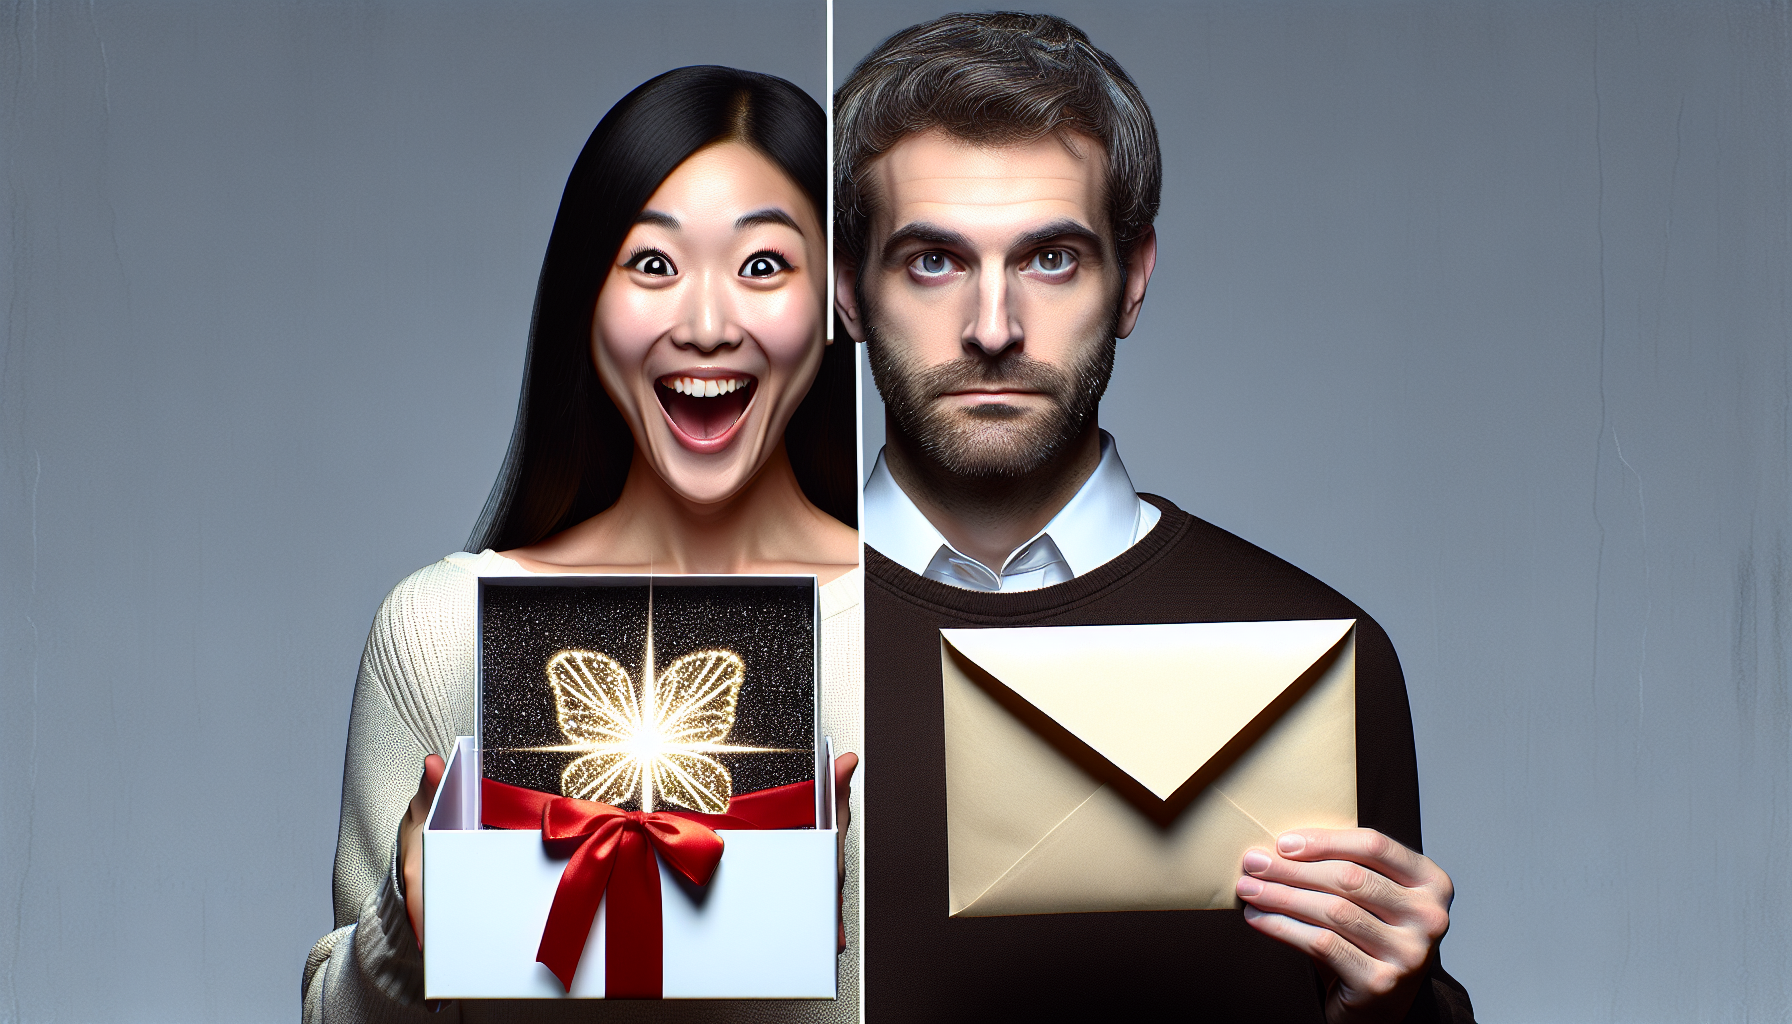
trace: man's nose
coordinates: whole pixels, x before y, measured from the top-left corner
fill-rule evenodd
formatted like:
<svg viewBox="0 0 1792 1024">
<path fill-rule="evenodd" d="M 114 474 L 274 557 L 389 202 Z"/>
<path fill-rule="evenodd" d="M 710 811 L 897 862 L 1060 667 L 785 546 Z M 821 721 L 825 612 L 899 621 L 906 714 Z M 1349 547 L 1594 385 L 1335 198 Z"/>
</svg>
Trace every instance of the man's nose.
<svg viewBox="0 0 1792 1024">
<path fill-rule="evenodd" d="M 1014 317 L 1006 270 L 1001 261 L 991 260 L 980 270 L 977 285 L 977 306 L 974 317 L 963 336 L 964 341 L 979 348 L 987 355 L 995 356 L 1022 342 L 1023 332 L 1020 323 Z"/>
<path fill-rule="evenodd" d="M 670 336 L 675 344 L 694 348 L 704 353 L 712 352 L 721 347 L 739 345 L 745 336 L 740 328 L 727 282 L 714 271 L 699 271 L 688 284 L 681 306 L 680 321 Z"/>
</svg>

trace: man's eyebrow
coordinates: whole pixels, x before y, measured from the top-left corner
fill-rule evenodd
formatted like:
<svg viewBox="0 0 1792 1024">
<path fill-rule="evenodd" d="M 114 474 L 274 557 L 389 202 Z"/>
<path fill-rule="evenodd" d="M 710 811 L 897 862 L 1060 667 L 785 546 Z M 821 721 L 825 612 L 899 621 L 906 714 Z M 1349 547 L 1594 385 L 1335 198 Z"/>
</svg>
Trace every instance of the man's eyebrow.
<svg viewBox="0 0 1792 1024">
<path fill-rule="evenodd" d="M 1097 258 L 1105 252 L 1105 244 L 1100 234 L 1088 226 L 1072 219 L 1065 218 L 1050 223 L 1020 236 L 1010 248 L 1017 251 L 1029 249 L 1054 240 L 1072 238 L 1080 240 L 1090 247 Z"/>
<path fill-rule="evenodd" d="M 738 218 L 735 224 L 737 230 L 760 224 L 772 224 L 785 226 L 801 234 L 801 229 L 790 214 L 776 207 L 770 207 L 747 213 Z"/>
<path fill-rule="evenodd" d="M 886 253 L 900 246 L 913 243 L 943 246 L 969 247 L 969 240 L 961 233 L 926 222 L 911 222 L 896 230 L 884 240 L 882 248 Z"/>
<path fill-rule="evenodd" d="M 654 224 L 675 230 L 680 227 L 680 222 L 669 214 L 649 209 L 641 212 L 635 220 L 635 224 Z"/>
</svg>

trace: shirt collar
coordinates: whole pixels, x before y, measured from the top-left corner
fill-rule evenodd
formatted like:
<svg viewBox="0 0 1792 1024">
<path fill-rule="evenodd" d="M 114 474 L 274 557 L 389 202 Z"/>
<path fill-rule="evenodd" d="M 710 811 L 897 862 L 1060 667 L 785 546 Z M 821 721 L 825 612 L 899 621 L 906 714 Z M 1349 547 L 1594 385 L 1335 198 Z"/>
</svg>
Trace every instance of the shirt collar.
<svg viewBox="0 0 1792 1024">
<path fill-rule="evenodd" d="M 864 488 L 864 512 L 863 535 L 865 542 L 893 561 L 917 575 L 923 575 L 942 545 L 951 546 L 895 482 L 887 467 L 884 452 L 880 449 L 874 466 Z"/>
<path fill-rule="evenodd" d="M 1157 515 L 1147 517 L 1109 433 L 1100 431 L 1100 459 L 1094 472 L 1065 506 L 1034 536 L 1014 550 L 1021 552 L 1041 536 L 1048 536 L 1074 575 L 1086 573 L 1123 553 L 1156 523 Z M 881 450 L 864 489 L 865 542 L 909 571 L 923 576 L 942 547 L 959 555 L 893 479 Z"/>
</svg>

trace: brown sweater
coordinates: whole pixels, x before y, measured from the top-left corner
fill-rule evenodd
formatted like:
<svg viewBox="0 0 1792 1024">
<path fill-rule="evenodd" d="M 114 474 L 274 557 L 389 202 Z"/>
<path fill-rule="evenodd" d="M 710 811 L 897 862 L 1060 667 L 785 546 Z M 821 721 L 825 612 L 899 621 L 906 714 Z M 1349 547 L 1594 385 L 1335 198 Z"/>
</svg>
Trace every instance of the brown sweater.
<svg viewBox="0 0 1792 1024">
<path fill-rule="evenodd" d="M 869 548 L 866 553 L 866 662 L 865 1005 L 869 1022 L 1106 1020 L 1133 1011 L 1143 1020 L 1322 1021 L 1322 985 L 1308 957 L 1251 930 L 1238 911 L 1123 912 L 953 919 L 946 916 L 947 856 L 940 628 L 1339 618 L 1358 619 L 1356 702 L 1359 822 L 1420 850 L 1420 807 L 1410 713 L 1399 663 L 1385 631 L 1351 602 L 1302 570 L 1153 496 L 1145 494 L 1164 514 L 1150 534 L 1118 558 L 1067 583 L 1030 592 L 994 594 L 958 589 L 917 576 Z M 1408 1020 L 1472 1021 L 1468 993 L 1438 967 Z"/>
</svg>

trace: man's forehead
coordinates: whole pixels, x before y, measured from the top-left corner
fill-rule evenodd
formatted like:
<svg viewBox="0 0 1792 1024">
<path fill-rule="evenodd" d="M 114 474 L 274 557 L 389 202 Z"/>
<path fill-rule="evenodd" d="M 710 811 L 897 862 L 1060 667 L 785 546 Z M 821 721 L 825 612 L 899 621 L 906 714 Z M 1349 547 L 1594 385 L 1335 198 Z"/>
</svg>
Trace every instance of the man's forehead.
<svg viewBox="0 0 1792 1024">
<path fill-rule="evenodd" d="M 1071 140 L 1074 150 L 1054 134 L 1032 142 L 999 146 L 976 145 L 936 132 L 910 136 L 882 155 L 873 166 L 871 175 L 878 195 L 879 226 L 886 230 L 917 221 L 964 229 L 1050 221 L 1068 219 L 1096 227 L 1100 224 L 1099 198 L 1106 168 L 1102 149 L 1094 140 L 1078 137 Z"/>
</svg>

